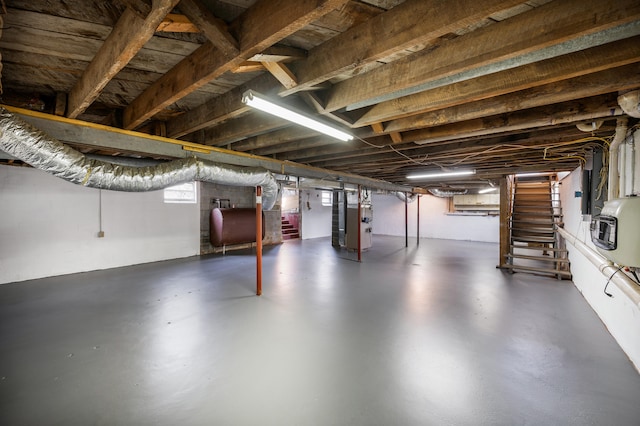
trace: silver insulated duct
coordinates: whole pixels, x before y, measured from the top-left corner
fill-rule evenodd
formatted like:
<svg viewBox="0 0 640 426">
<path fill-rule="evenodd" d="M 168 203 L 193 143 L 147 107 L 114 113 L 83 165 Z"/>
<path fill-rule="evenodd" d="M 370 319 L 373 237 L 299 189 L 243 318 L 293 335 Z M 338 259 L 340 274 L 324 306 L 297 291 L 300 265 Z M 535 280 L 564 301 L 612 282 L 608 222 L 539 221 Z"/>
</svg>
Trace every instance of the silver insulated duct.
<svg viewBox="0 0 640 426">
<path fill-rule="evenodd" d="M 131 192 L 142 192 L 158 190 L 175 185 L 196 180 L 206 182 L 236 186 L 261 186 L 263 190 L 263 209 L 270 210 L 274 206 L 277 196 L 278 185 L 274 177 L 268 170 L 220 164 L 192 157 L 144 167 L 120 165 L 96 159 L 92 159 L 40 131 L 4 109 L 0 107 L 0 149 L 36 168 L 73 183 L 94 188 Z"/>
</svg>

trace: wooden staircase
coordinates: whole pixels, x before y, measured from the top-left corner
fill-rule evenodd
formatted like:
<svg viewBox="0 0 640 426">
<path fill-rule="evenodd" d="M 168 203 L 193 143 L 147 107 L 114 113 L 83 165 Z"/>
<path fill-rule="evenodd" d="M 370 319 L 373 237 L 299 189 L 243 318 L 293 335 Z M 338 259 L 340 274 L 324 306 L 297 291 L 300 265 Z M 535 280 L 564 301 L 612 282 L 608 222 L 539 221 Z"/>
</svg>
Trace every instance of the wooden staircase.
<svg viewBox="0 0 640 426">
<path fill-rule="evenodd" d="M 300 238 L 299 229 L 283 217 L 281 219 L 282 236 L 283 240 L 287 240 L 298 239 Z"/>
<path fill-rule="evenodd" d="M 540 177 L 516 178 L 514 184 L 515 189 L 513 199 L 511 217 L 509 222 L 510 232 L 510 250 L 506 262 L 502 267 L 513 272 L 524 272 L 554 276 L 560 279 L 572 279 L 566 250 L 558 246 L 559 240 L 556 229 L 558 225 L 562 220 L 562 214 L 559 199 L 553 200 L 553 188 L 554 174 Z"/>
</svg>

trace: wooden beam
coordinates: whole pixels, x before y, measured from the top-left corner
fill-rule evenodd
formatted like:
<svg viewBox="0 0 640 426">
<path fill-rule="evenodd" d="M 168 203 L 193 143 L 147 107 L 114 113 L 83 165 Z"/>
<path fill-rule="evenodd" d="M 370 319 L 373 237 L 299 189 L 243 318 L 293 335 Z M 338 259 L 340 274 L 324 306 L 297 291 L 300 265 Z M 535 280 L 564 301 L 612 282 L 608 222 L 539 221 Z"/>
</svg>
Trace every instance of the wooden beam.
<svg viewBox="0 0 640 426">
<path fill-rule="evenodd" d="M 167 122 L 167 132 L 170 137 L 179 137 L 192 132 L 221 123 L 229 119 L 237 117 L 249 110 L 241 101 L 244 92 L 251 89 L 266 95 L 272 94 L 270 92 L 277 83 L 269 73 L 256 78 L 221 95 L 178 117 Z"/>
<path fill-rule="evenodd" d="M 160 0 L 155 2 L 153 7 L 145 19 L 141 19 L 131 8 L 126 8 L 111 32 L 104 42 L 91 62 L 84 71 L 80 79 L 69 93 L 67 112 L 68 118 L 74 118 L 83 112 L 97 98 L 104 87 L 119 71 L 123 69 L 153 35 L 158 25 L 166 15 L 180 0 Z"/>
<path fill-rule="evenodd" d="M 251 113 L 249 118 L 245 120 L 239 119 L 226 122 L 214 128 L 205 129 L 204 144 L 214 146 L 219 146 L 223 147 L 240 140 L 291 125 L 289 121 L 259 111 Z"/>
<path fill-rule="evenodd" d="M 145 20 L 152 11 L 152 0 L 121 0 L 124 5 L 129 9 L 137 15 L 141 20 Z"/>
<path fill-rule="evenodd" d="M 434 89 L 398 99 L 379 103 L 367 112 L 355 123 L 356 127 L 371 125 L 372 123 L 390 120 L 488 98 L 518 91 L 634 63 L 640 62 L 640 35 L 631 38 L 531 64 Z"/>
<path fill-rule="evenodd" d="M 349 147 L 341 145 L 336 145 L 310 149 L 279 156 L 281 160 L 299 161 L 311 164 L 340 165 L 339 161 L 350 159 L 343 164 L 354 164 L 364 161 L 375 161 L 384 166 L 388 166 L 388 161 L 395 160 L 405 161 L 407 159 L 397 155 L 398 151 L 417 159 L 426 156 L 431 159 L 454 156 L 458 153 L 466 155 L 474 150 L 485 150 L 490 147 L 516 144 L 522 146 L 533 147 L 537 144 L 554 144 L 581 138 L 585 135 L 574 127 L 561 129 L 547 129 L 536 132 L 534 137 L 528 132 L 511 135 L 499 135 L 480 139 L 474 138 L 422 145 L 410 143 L 394 146 L 395 151 L 386 145 L 382 148 L 362 147 Z M 381 145 L 379 141 L 369 138 L 370 142 Z"/>
<path fill-rule="evenodd" d="M 307 60 L 301 63 L 293 69 L 301 86 L 311 86 L 330 79 L 346 71 L 383 58 L 400 50 L 426 42 L 468 26 L 496 12 L 521 3 L 517 0 L 453 0 L 445 2 L 434 0 L 409 0 L 336 36 L 310 51 Z"/>
<path fill-rule="evenodd" d="M 394 144 L 398 144 L 402 142 L 403 140 L 403 136 L 398 132 L 391 132 L 389 134 Z"/>
<path fill-rule="evenodd" d="M 161 110 L 219 76 L 238 67 L 242 62 L 297 31 L 334 9 L 344 4 L 347 0 L 259 0 L 232 23 L 231 28 L 239 35 L 240 53 L 231 59 L 221 55 L 211 42 L 205 43 L 150 86 L 125 109 L 123 119 L 124 127 L 128 129 L 135 128 Z"/>
<path fill-rule="evenodd" d="M 296 76 L 289 69 L 286 65 L 281 63 L 275 62 L 268 62 L 269 61 L 261 63 L 285 88 L 290 89 L 297 86 Z"/>
<path fill-rule="evenodd" d="M 407 132 L 402 135 L 406 141 L 413 141 L 419 144 L 449 140 L 500 133 L 575 122 L 622 115 L 622 110 L 617 104 L 617 94 L 612 95 L 603 95 L 578 101 L 574 101 L 546 106 L 483 118 Z"/>
<path fill-rule="evenodd" d="M 199 0 L 181 0 L 179 7 L 182 12 L 200 29 L 211 43 L 215 47 L 227 57 L 231 58 L 239 54 L 239 45 L 236 39 L 229 33 L 227 25 L 224 21 L 218 18 Z"/>
<path fill-rule="evenodd" d="M 390 121 L 386 125 L 386 131 L 406 131 L 422 128 L 469 120 L 553 104 L 609 93 L 633 89 L 640 87 L 640 63 L 633 64 L 544 85 L 479 101 L 467 103 L 435 111 Z"/>
<path fill-rule="evenodd" d="M 67 94 L 63 92 L 56 92 L 55 101 L 54 114 L 60 116 L 64 116 L 66 111 L 67 103 Z"/>
<path fill-rule="evenodd" d="M 384 127 L 382 123 L 373 123 L 371 124 L 372 130 L 376 133 L 380 134 L 384 133 Z"/>
<path fill-rule="evenodd" d="M 279 154 L 302 149 L 307 149 L 320 146 L 324 146 L 330 144 L 341 143 L 335 139 L 322 135 L 324 136 L 317 136 L 306 139 L 289 142 L 250 151 L 252 154 L 265 156 L 268 155 L 273 155 L 275 154 L 278 159 Z"/>
<path fill-rule="evenodd" d="M 291 126 L 286 128 L 260 135 L 237 142 L 232 145 L 233 149 L 237 151 L 250 151 L 270 147 L 274 145 L 278 145 L 312 137 L 317 135 L 316 131 L 300 126 Z"/>
<path fill-rule="evenodd" d="M 517 61 L 524 63 L 532 60 L 532 52 L 549 47 L 556 46 L 547 55 L 558 55 L 563 52 L 557 45 L 587 35 L 596 33 L 640 18 L 640 3 L 635 0 L 622 0 L 613 4 L 596 0 L 566 0 L 561 2 L 552 2 L 489 26 L 484 27 L 443 43 L 435 49 L 428 49 L 336 84 L 329 92 L 326 105 L 327 110 L 332 111 L 369 100 L 384 100 L 409 94 L 412 88 L 437 84 L 475 77 L 517 65 Z M 580 50 L 580 45 L 574 43 L 569 49 Z M 372 92 L 371 87 L 377 88 Z"/>
<path fill-rule="evenodd" d="M 184 15 L 179 14 L 175 14 L 169 13 L 158 26 L 156 30 L 158 32 L 167 32 L 190 33 L 198 33 L 202 31 Z"/>
<path fill-rule="evenodd" d="M 285 63 L 305 59 L 307 55 L 306 51 L 293 47 L 281 45 L 274 45 L 255 55 L 248 59 L 251 61 L 262 62 L 278 62 Z"/>
<path fill-rule="evenodd" d="M 260 62 L 246 61 L 242 63 L 237 67 L 230 72 L 237 73 L 241 73 L 256 72 L 263 71 L 267 68 Z"/>
</svg>

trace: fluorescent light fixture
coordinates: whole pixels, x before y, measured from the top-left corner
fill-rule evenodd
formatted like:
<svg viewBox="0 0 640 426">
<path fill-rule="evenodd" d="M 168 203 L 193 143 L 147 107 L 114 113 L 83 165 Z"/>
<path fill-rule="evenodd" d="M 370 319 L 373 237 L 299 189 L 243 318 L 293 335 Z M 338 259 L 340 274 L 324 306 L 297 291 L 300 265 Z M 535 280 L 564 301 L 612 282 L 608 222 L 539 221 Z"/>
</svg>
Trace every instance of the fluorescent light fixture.
<svg viewBox="0 0 640 426">
<path fill-rule="evenodd" d="M 488 188 L 482 189 L 478 191 L 479 194 L 483 194 L 495 191 L 498 189 L 494 187 L 492 187 Z"/>
<path fill-rule="evenodd" d="M 247 90 L 242 97 L 242 102 L 246 105 L 303 126 L 343 141 L 349 141 L 353 139 L 353 136 L 345 132 L 322 123 L 314 119 L 281 106 L 272 102 L 263 96 L 251 90 Z"/>
<path fill-rule="evenodd" d="M 459 176 L 471 175 L 475 174 L 475 170 L 459 170 L 461 171 L 443 172 L 428 173 L 409 175 L 408 174 L 407 179 L 424 179 L 441 178 L 445 178 Z"/>
</svg>

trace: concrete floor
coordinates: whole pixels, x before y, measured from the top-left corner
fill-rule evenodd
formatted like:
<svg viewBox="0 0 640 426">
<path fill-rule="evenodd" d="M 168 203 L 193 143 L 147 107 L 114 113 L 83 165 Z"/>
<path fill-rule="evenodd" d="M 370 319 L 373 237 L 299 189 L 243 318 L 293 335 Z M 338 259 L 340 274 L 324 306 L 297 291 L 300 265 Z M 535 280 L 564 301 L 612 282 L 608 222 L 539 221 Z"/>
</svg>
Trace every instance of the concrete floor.
<svg viewBox="0 0 640 426">
<path fill-rule="evenodd" d="M 352 261 L 354 254 L 332 249 L 328 239 L 289 242 L 265 249 L 263 297 L 254 297 L 254 257 L 247 252 L 134 266 L 0 286 L 0 425 L 88 424 L 173 425 L 640 425 L 640 376 L 571 282 L 522 274 L 511 275 L 496 269 L 497 245 L 425 239 L 405 250 L 403 238 L 375 236 L 373 249 L 365 253 L 362 265 Z"/>
</svg>

